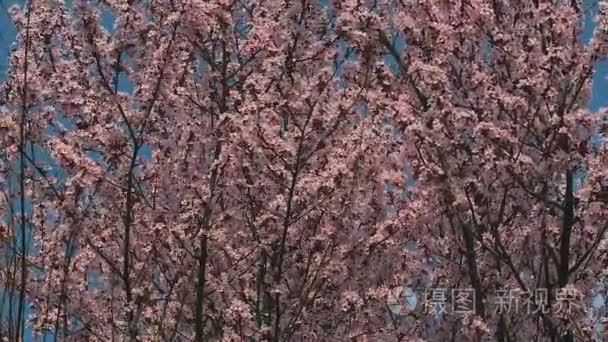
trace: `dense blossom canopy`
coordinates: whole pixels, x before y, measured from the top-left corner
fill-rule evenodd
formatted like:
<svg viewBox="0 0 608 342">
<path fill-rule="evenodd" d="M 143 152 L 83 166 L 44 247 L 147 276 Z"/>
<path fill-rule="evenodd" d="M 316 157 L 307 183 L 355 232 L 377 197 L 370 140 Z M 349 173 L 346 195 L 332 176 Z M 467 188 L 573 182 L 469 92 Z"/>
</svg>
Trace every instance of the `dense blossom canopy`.
<svg viewBox="0 0 608 342">
<path fill-rule="evenodd" d="M 0 333 L 10 341 L 22 339 L 24 323 L 36 334 L 50 333 L 60 340 L 81 341 L 565 341 L 601 339 L 601 303 L 606 297 L 608 254 L 608 157 L 602 124 L 605 116 L 587 110 L 593 73 L 608 51 L 608 9 L 600 2 L 593 39 L 585 45 L 581 40 L 583 21 L 590 16 L 589 4 L 558 0 L 334 0 L 144 0 L 71 1 L 32 0 L 11 12 L 19 33 L 2 95 L 0 119 L 0 213 L 6 214 L 2 232 L 6 257 L 1 272 L 3 287 L 16 297 Z M 471 312 L 426 312 L 424 304 L 400 315 L 387 309 L 386 295 L 396 286 L 409 286 L 419 293 L 419 304 L 429 299 L 421 294 L 430 289 L 471 289 Z M 546 298 L 532 297 L 532 311 L 502 311 L 492 305 L 497 290 L 521 296 L 546 290 Z M 561 310 L 564 292 L 578 301 L 571 310 Z"/>
</svg>

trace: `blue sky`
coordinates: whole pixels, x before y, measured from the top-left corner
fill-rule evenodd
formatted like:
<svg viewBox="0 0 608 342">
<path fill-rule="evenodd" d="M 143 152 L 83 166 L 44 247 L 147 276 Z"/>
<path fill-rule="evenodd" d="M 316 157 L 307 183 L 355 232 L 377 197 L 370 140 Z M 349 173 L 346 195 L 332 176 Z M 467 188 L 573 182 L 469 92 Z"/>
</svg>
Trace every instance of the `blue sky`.
<svg viewBox="0 0 608 342">
<path fill-rule="evenodd" d="M 0 0 L 0 81 L 6 80 L 6 70 L 8 62 L 8 56 L 12 45 L 15 39 L 15 30 L 8 16 L 7 9 L 15 3 L 22 3 L 22 0 Z M 608 96 L 604 90 L 608 87 L 608 62 L 603 62 L 598 65 L 596 72 L 593 77 L 593 91 L 589 106 L 591 110 L 596 111 L 600 108 L 608 106 Z M 582 39 L 587 42 L 593 33 L 594 25 L 589 15 L 585 21 L 585 30 Z M 105 26 L 110 29 L 114 20 L 110 13 L 104 13 L 102 17 Z M 122 89 L 127 92 L 132 90 L 132 85 L 123 84 Z M 32 341 L 31 336 L 26 336 L 25 341 L 27 342 Z M 585 0 L 587 5 L 598 0 Z M 593 15 L 597 8 L 596 8 L 589 14 Z"/>
<path fill-rule="evenodd" d="M 8 56 L 12 42 L 14 41 L 16 32 L 8 17 L 7 9 L 11 6 L 18 1 L 12 0 L 0 0 L 0 80 L 5 79 L 6 75 L 6 70 L 8 62 Z"/>
</svg>

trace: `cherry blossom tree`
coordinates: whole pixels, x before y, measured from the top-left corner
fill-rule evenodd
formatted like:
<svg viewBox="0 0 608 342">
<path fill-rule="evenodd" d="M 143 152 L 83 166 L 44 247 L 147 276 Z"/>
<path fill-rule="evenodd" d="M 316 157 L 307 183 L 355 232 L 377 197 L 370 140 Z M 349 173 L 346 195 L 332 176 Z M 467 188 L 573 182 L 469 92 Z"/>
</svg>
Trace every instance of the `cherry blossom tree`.
<svg viewBox="0 0 608 342">
<path fill-rule="evenodd" d="M 391 153 L 392 137 L 374 103 L 375 65 L 354 61 L 355 50 L 344 47 L 343 35 L 335 29 L 335 14 L 324 4 L 308 2 L 286 6 L 280 3 L 196 2 L 103 3 L 75 2 L 70 7 L 56 2 L 37 2 L 13 15 L 21 33 L 19 47 L 13 54 L 7 103 L 26 102 L 22 109 L 7 112 L 9 158 L 22 156 L 21 165 L 32 173 L 28 200 L 34 210 L 29 224 L 35 236 L 35 253 L 26 259 L 41 270 L 22 277 L 35 312 L 32 322 L 37 332 L 52 331 L 59 339 L 140 340 L 272 339 L 349 336 L 357 326 L 360 334 L 377 334 L 384 328 L 383 290 L 388 275 L 396 283 L 404 261 L 400 244 L 382 247 L 376 232 L 388 222 L 386 184 L 399 181 L 400 163 Z M 111 32 L 100 24 L 100 16 L 105 9 L 117 15 Z M 48 154 L 45 161 L 35 160 L 20 144 L 27 143 Z M 368 296 L 375 296 L 374 309 L 359 310 Z M 124 91 L 119 84 L 124 77 L 133 83 L 133 92 Z M 382 273 L 360 272 L 371 265 L 382 265 Z M 26 136 L 13 135 L 18 126 L 26 129 Z"/>
<path fill-rule="evenodd" d="M 414 194 L 403 213 L 402 228 L 416 244 L 415 253 L 433 267 L 419 270 L 418 277 L 429 288 L 471 288 L 475 294 L 475 313 L 461 317 L 449 314 L 429 317 L 416 325 L 421 337 L 432 340 L 490 339 L 500 341 L 532 340 L 571 341 L 597 339 L 597 317 L 586 312 L 594 298 L 605 293 L 607 209 L 606 198 L 606 147 L 600 125 L 605 116 L 586 109 L 595 64 L 606 57 L 606 7 L 601 2 L 595 34 L 590 44 L 584 45 L 580 40 L 586 9 L 578 2 L 524 1 L 438 1 L 434 2 L 377 2 L 367 7 L 354 3 L 343 8 L 353 43 L 388 52 L 395 61 L 396 71 L 383 90 L 387 99 L 386 110 L 393 114 L 393 123 L 403 140 L 402 155 L 416 179 Z M 544 289 L 549 294 L 545 304 L 533 299 L 533 312 L 498 312 L 492 305 L 492 297 L 498 288 L 525 294 Z M 559 308 L 564 292 L 578 299 L 578 307 L 568 312 Z M 395 47 L 395 37 L 405 38 L 407 46 L 402 52 Z"/>
<path fill-rule="evenodd" d="M 61 341 L 306 341 L 310 340 L 435 341 L 570 341 L 599 339 L 599 315 L 586 312 L 606 291 L 607 157 L 601 124 L 605 117 L 586 108 L 596 64 L 606 57 L 608 14 L 601 6 L 593 41 L 586 45 L 579 40 L 588 8 L 574 1 L 354 1 L 165 0 L 139 1 L 33 0 L 11 12 L 19 34 L 4 89 L 0 126 L 3 230 L 5 257 L 0 275 L 13 305 L 1 335 L 10 341 L 23 339 L 25 324 L 39 337 L 48 334 Z M 386 306 L 387 291 L 398 286 L 473 290 L 471 313 L 428 313 L 422 304 L 404 315 L 394 315 Z M 532 296 L 530 312 L 496 310 L 492 299 L 498 289 L 520 294 L 535 294 L 546 288 L 546 304 Z M 559 307 L 565 294 L 576 297 L 578 306 L 566 312 Z M 111 13 L 112 26 L 101 19 Z"/>
</svg>

